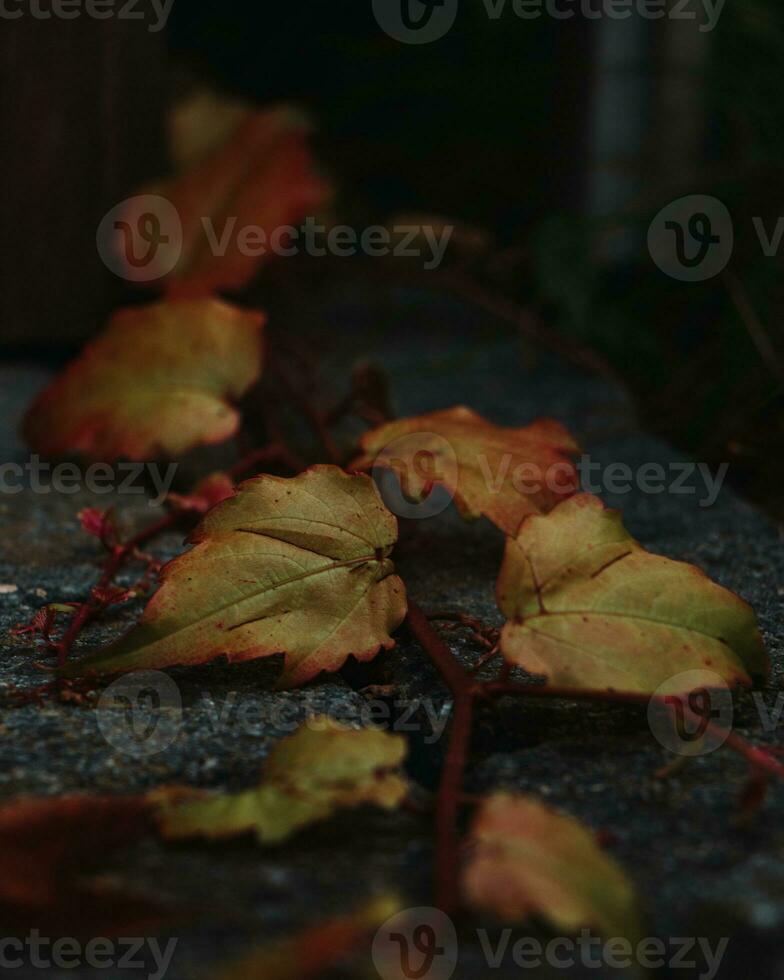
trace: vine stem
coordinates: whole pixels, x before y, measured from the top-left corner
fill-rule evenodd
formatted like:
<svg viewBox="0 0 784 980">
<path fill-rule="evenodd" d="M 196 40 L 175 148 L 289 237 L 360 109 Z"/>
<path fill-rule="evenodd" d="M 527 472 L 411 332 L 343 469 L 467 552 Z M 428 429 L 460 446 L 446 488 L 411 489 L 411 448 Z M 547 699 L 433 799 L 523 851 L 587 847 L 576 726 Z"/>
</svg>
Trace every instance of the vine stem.
<svg viewBox="0 0 784 980">
<path fill-rule="evenodd" d="M 436 800 L 435 889 L 437 906 L 448 915 L 454 913 L 460 904 L 459 865 L 460 838 L 458 824 L 458 815 L 471 736 L 474 700 L 482 689 L 455 659 L 451 651 L 431 625 L 429 620 L 416 603 L 409 599 L 407 619 L 410 630 L 432 661 L 453 695 L 454 709 L 451 733 Z"/>
<path fill-rule="evenodd" d="M 478 698 L 516 696 L 537 699 L 588 701 L 643 706 L 649 705 L 652 699 L 649 694 L 597 689 L 584 689 L 517 683 L 508 680 L 508 666 L 498 680 L 479 682 L 459 663 L 448 646 L 416 603 L 409 599 L 407 621 L 410 631 L 429 657 L 452 694 L 454 702 L 451 732 L 436 799 L 435 902 L 449 916 L 460 908 L 460 858 L 461 842 L 458 819 L 460 806 L 469 802 L 462 792 L 470 748 L 475 703 Z M 685 696 L 680 702 L 693 719 L 700 723 L 704 732 L 710 732 L 750 764 L 753 774 L 767 773 L 784 780 L 784 766 L 769 752 L 753 745 L 733 731 L 729 731 L 693 709 Z M 676 705 L 663 701 L 674 713 Z"/>
<path fill-rule="evenodd" d="M 144 546 L 188 517 L 197 513 L 196 509 L 187 507 L 175 509 L 139 532 L 126 542 L 112 548 L 96 585 L 92 588 L 89 598 L 79 606 L 61 640 L 55 644 L 58 667 L 62 667 L 66 662 L 76 640 L 87 625 L 102 612 L 106 604 L 100 594 L 109 588 L 124 564 Z M 300 460 L 285 444 L 275 442 L 264 447 L 251 451 L 225 472 L 234 480 L 263 464 L 278 462 L 296 471 L 301 470 Z"/>
<path fill-rule="evenodd" d="M 461 804 L 466 764 L 470 747 L 473 721 L 474 695 L 468 691 L 455 695 L 452 727 L 449 744 L 442 771 L 436 802 L 436 817 L 435 901 L 437 906 L 448 915 L 454 914 L 460 903 L 459 859 L 461 842 L 458 821 L 458 811 Z"/>
<path fill-rule="evenodd" d="M 429 619 L 415 602 L 409 598 L 408 605 L 407 622 L 414 636 L 431 659 L 455 698 L 481 687 L 475 682 L 454 657 L 449 647 L 431 625 Z"/>
<path fill-rule="evenodd" d="M 605 689 L 571 688 L 534 684 L 524 684 L 506 681 L 488 681 L 483 686 L 483 693 L 489 696 L 516 696 L 546 699 L 601 702 L 621 704 L 647 705 L 651 699 L 651 695 L 634 692 L 621 692 Z"/>
<path fill-rule="evenodd" d="M 287 446 L 281 442 L 274 442 L 269 445 L 249 452 L 224 472 L 233 479 L 237 479 L 264 464 L 275 463 L 280 463 L 295 472 L 299 472 L 305 468 L 304 462 Z"/>
<path fill-rule="evenodd" d="M 140 548 L 161 534 L 175 526 L 182 517 L 184 512 L 174 511 L 144 529 L 124 544 L 114 547 L 105 565 L 97 585 L 91 591 L 90 598 L 79 607 L 61 640 L 56 644 L 58 667 L 62 667 L 66 661 L 74 643 L 84 628 L 104 607 L 104 602 L 98 597 L 101 591 L 109 588 L 125 561 Z"/>
</svg>

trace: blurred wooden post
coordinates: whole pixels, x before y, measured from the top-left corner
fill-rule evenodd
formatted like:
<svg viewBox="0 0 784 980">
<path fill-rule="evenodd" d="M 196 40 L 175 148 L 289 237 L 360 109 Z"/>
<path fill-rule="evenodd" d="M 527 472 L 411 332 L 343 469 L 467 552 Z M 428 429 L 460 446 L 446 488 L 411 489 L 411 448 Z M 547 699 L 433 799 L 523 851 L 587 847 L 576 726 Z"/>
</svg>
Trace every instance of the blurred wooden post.
<svg viewBox="0 0 784 980">
<path fill-rule="evenodd" d="M 109 311 L 129 296 L 129 287 L 109 272 L 98 255 L 95 236 L 102 216 L 143 182 L 159 175 L 165 164 L 163 119 L 166 101 L 163 33 L 149 31 L 149 21 L 89 18 L 84 11 L 76 20 L 36 20 L 22 3 L 23 17 L 2 21 L 0 41 L 0 285 L 0 347 L 25 348 L 63 347 L 79 343 L 97 329 Z"/>
<path fill-rule="evenodd" d="M 698 20 L 671 18 L 652 20 L 637 16 L 623 20 L 604 19 L 599 26 L 592 114 L 593 139 L 586 211 L 593 217 L 603 218 L 620 215 L 632 208 L 643 214 L 646 208 L 653 213 L 670 200 L 693 191 L 704 164 L 706 131 L 705 76 L 710 51 L 711 35 Z M 609 241 L 607 258 L 633 259 L 645 245 L 635 230 L 623 229 Z"/>
</svg>

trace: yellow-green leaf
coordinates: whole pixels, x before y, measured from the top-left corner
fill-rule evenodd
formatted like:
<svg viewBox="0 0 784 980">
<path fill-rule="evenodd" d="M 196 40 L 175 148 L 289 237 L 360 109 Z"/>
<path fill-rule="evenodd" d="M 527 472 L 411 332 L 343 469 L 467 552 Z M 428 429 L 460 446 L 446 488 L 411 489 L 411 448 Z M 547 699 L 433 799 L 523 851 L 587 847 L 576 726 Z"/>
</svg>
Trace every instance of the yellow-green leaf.
<svg viewBox="0 0 784 980">
<path fill-rule="evenodd" d="M 464 893 L 469 903 L 505 922 L 520 923 L 532 916 L 543 918 L 557 928 L 572 934 L 587 927 L 607 938 L 624 938 L 633 943 L 640 935 L 638 907 L 633 888 L 616 862 L 600 849 L 590 831 L 570 816 L 560 814 L 534 798 L 500 793 L 485 799 L 475 818 L 469 842 L 469 857 L 463 878 Z"/>
<path fill-rule="evenodd" d="M 485 516 L 508 534 L 514 534 L 525 516 L 548 511 L 560 500 L 576 492 L 579 480 L 570 455 L 577 451 L 577 445 L 564 427 L 554 420 L 542 419 L 524 428 L 511 428 L 494 425 L 466 407 L 453 408 L 385 424 L 366 434 L 361 441 L 362 456 L 353 464 L 356 469 L 388 469 L 396 474 L 406 497 L 415 501 L 426 499 L 435 485 L 446 487 L 463 516 L 470 519 Z"/>
<path fill-rule="evenodd" d="M 158 793 L 158 822 L 164 837 L 175 839 L 195 837 L 219 838 L 254 831 L 261 842 L 274 843 L 284 840 L 306 825 L 326 818 L 339 809 L 355 807 L 366 803 L 389 809 L 396 807 L 407 794 L 407 784 L 399 771 L 406 753 L 406 743 L 403 737 L 372 729 L 351 730 L 326 717 L 311 719 L 293 735 L 281 742 L 272 752 L 265 766 L 262 781 L 257 788 L 234 795 L 185 795 L 180 791 Z"/>
<path fill-rule="evenodd" d="M 605 509 L 600 499 L 584 493 L 560 504 L 549 515 L 526 518 L 516 538 L 509 540 L 497 588 L 498 604 L 508 619 L 501 636 L 501 649 L 508 662 L 545 676 L 553 685 L 576 688 L 602 688 L 650 694 L 666 683 L 668 694 L 686 693 L 677 680 L 685 672 L 710 671 L 728 685 L 749 685 L 753 677 L 765 677 L 769 666 L 753 610 L 740 598 L 714 583 L 697 567 L 650 554 L 625 531 L 619 512 Z"/>
<path fill-rule="evenodd" d="M 390 633 L 400 625 L 406 613 L 405 589 L 389 557 L 397 537 L 397 521 L 383 504 L 371 479 L 363 475 L 348 475 L 335 466 L 316 466 L 289 480 L 265 475 L 242 484 L 236 496 L 213 507 L 193 536 L 194 548 L 165 567 L 162 585 L 149 604 L 138 627 L 108 649 L 69 668 L 71 673 L 94 672 L 104 674 L 205 662 L 224 654 L 233 662 L 285 653 L 285 669 L 279 686 L 300 685 L 324 671 L 336 672 L 351 654 L 362 662 L 373 658 L 380 649 L 395 646 Z"/>
<path fill-rule="evenodd" d="M 25 417 L 23 429 L 26 440 L 35 451 L 48 455 L 79 453 L 93 459 L 110 460 L 122 457 L 146 461 L 159 455 L 178 456 L 198 445 L 222 442 L 236 433 L 241 417 L 233 404 L 256 382 L 262 370 L 264 317 L 260 313 L 242 310 L 213 299 L 190 302 L 166 302 L 124 309 L 114 315 L 105 331 L 37 398 Z"/>
</svg>

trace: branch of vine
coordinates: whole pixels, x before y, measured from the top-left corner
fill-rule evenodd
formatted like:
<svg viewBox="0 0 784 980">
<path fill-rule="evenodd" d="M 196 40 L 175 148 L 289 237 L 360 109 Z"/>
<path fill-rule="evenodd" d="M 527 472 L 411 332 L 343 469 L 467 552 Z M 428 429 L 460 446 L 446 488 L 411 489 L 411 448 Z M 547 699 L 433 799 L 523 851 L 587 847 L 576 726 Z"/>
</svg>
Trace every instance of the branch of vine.
<svg viewBox="0 0 784 980">
<path fill-rule="evenodd" d="M 584 701 L 647 707 L 651 702 L 651 696 L 643 693 L 558 687 L 540 684 L 514 682 L 508 679 L 508 666 L 495 680 L 479 681 L 457 659 L 447 644 L 431 624 L 431 620 L 461 618 L 450 615 L 435 614 L 428 616 L 409 598 L 407 621 L 411 633 L 428 656 L 454 698 L 450 737 L 436 799 L 436 844 L 434 886 L 436 906 L 449 915 L 454 915 L 461 907 L 460 884 L 461 837 L 459 832 L 461 807 L 470 803 L 463 790 L 470 751 L 472 727 L 476 702 L 505 696 L 566 701 Z M 751 770 L 744 796 L 754 796 L 755 808 L 762 803 L 768 779 L 772 776 L 784 780 L 784 766 L 775 758 L 774 751 L 754 746 L 736 732 L 728 730 L 695 710 L 685 696 L 677 700 L 694 722 L 749 763 Z M 675 702 L 663 701 L 666 706 L 675 714 Z"/>
</svg>

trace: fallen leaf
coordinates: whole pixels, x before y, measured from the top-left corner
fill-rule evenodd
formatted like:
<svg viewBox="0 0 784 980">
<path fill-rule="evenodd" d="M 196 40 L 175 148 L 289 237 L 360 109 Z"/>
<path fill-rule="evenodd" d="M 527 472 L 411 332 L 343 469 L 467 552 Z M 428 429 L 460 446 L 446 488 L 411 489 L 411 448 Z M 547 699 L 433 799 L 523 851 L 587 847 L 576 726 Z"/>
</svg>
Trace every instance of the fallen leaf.
<svg viewBox="0 0 784 980">
<path fill-rule="evenodd" d="M 273 236 L 296 225 L 327 203 L 331 190 L 317 172 L 309 144 L 310 127 L 300 114 L 286 107 L 262 111 L 244 111 L 232 102 L 223 107 L 201 101 L 179 115 L 175 139 L 180 143 L 179 159 L 188 166 L 173 179 L 144 189 L 129 201 L 118 222 L 139 228 L 150 194 L 164 198 L 177 210 L 182 226 L 182 239 L 160 244 L 146 266 L 146 278 L 157 285 L 162 283 L 171 295 L 193 297 L 224 290 L 238 290 L 249 282 L 262 262 L 275 256 Z M 118 260 L 128 261 L 122 239 L 118 239 Z M 128 269 L 129 278 L 134 278 L 132 267 Z M 286 234 L 280 244 L 288 245 Z M 196 136 L 202 123 L 206 127 Z"/>
<path fill-rule="evenodd" d="M 239 126 L 254 114 L 254 108 L 246 102 L 226 96 L 206 87 L 200 87 L 183 98 L 175 101 L 169 115 L 168 125 L 169 133 L 169 154 L 174 168 L 178 171 L 189 169 L 200 163 L 214 151 L 226 143 Z"/>
<path fill-rule="evenodd" d="M 469 840 L 469 858 L 463 873 L 465 899 L 475 908 L 491 913 L 505 923 L 521 923 L 533 916 L 544 918 L 556 928 L 573 934 L 582 928 L 590 928 L 606 938 L 624 938 L 634 943 L 640 934 L 639 912 L 633 888 L 618 865 L 600 849 L 590 831 L 572 817 L 560 814 L 533 798 L 501 793 L 486 798 L 475 817 Z"/>
<path fill-rule="evenodd" d="M 26 415 L 23 430 L 29 446 L 44 455 L 80 453 L 92 459 L 111 460 L 123 457 L 145 461 L 158 455 L 179 456 L 197 445 L 219 443 L 229 438 L 237 431 L 241 417 L 231 402 L 240 398 L 260 377 L 263 357 L 263 314 L 242 310 L 216 300 L 167 302 L 121 310 L 111 320 L 108 327 L 36 400 Z"/>
<path fill-rule="evenodd" d="M 20 928 L 60 929 L 90 932 L 94 935 L 125 930 L 160 921 L 161 913 L 150 901 L 107 886 L 105 880 L 90 877 L 89 871 L 154 828 L 150 804 L 140 798 L 68 796 L 54 799 L 20 799 L 0 807 L 0 917 Z"/>
<path fill-rule="evenodd" d="M 523 518 L 532 513 L 547 512 L 560 500 L 573 494 L 578 488 L 578 473 L 569 457 L 578 450 L 577 444 L 559 422 L 543 419 L 521 429 L 494 425 L 466 407 L 455 408 L 388 423 L 365 434 L 361 441 L 362 456 L 352 464 L 354 468 L 364 470 L 379 468 L 392 470 L 398 476 L 405 497 L 417 502 L 427 498 L 435 485 L 445 486 L 462 515 L 467 518 L 485 516 L 508 534 L 514 534 Z"/>
<path fill-rule="evenodd" d="M 400 900 L 390 896 L 383 896 L 374 899 L 364 908 L 344 916 L 333 918 L 245 955 L 218 973 L 218 980 L 315 980 L 327 971 L 337 967 L 346 959 L 361 954 L 369 959 L 371 935 L 388 919 L 403 908 Z"/>
<path fill-rule="evenodd" d="M 237 495 L 213 508 L 193 535 L 194 548 L 164 567 L 161 586 L 148 605 L 139 626 L 106 651 L 66 668 L 66 672 L 108 674 L 140 669 L 202 663 L 224 654 L 233 662 L 284 653 L 286 666 L 278 686 L 299 686 L 324 671 L 336 672 L 351 654 L 362 662 L 373 658 L 380 649 L 395 646 L 390 633 L 400 625 L 406 613 L 405 589 L 389 557 L 397 536 L 397 520 L 386 510 L 372 481 L 365 475 L 348 475 L 335 466 L 316 466 L 291 479 L 263 475 L 240 485 Z"/>
<path fill-rule="evenodd" d="M 355 807 L 367 803 L 387 809 L 395 808 L 407 795 L 407 783 L 398 771 L 406 755 L 406 743 L 403 737 L 372 729 L 351 730 L 326 717 L 315 717 L 273 749 L 265 765 L 262 782 L 257 788 L 234 795 L 187 793 L 179 789 L 159 791 L 151 797 L 158 806 L 158 823 L 164 838 L 175 839 L 195 837 L 221 838 L 254 831 L 262 843 L 276 843 L 284 840 L 306 825 L 327 818 L 339 809 Z"/>
<path fill-rule="evenodd" d="M 501 635 L 501 649 L 507 661 L 548 678 L 556 686 L 652 693 L 667 682 L 667 694 L 686 693 L 679 685 L 679 675 L 695 670 L 712 672 L 729 685 L 751 685 L 751 677 L 765 677 L 769 666 L 753 610 L 743 600 L 716 584 L 695 566 L 650 554 L 628 534 L 617 511 L 605 509 L 600 499 L 584 493 L 562 503 L 547 515 L 526 518 L 516 539 L 509 539 L 497 587 L 498 604 L 508 619 Z"/>
</svg>

